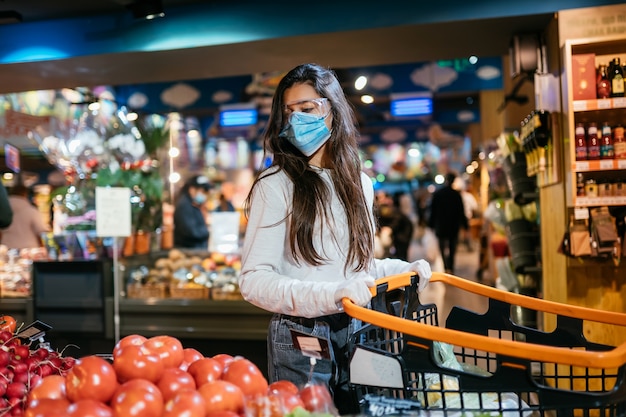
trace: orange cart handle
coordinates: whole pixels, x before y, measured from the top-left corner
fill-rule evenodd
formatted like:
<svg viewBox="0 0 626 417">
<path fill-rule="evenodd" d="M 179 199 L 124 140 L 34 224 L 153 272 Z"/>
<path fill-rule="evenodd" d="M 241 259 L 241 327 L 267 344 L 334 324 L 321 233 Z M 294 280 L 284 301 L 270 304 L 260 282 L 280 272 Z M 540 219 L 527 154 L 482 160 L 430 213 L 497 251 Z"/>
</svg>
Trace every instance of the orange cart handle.
<svg viewBox="0 0 626 417">
<path fill-rule="evenodd" d="M 584 320 L 589 320 L 616 325 L 626 326 L 626 314 L 571 305 L 540 299 L 535 297 L 527 296 L 495 288 L 452 275 L 439 272 L 433 272 L 430 282 L 440 282 L 486 297 L 491 298 L 514 305 L 524 307 L 543 312 L 556 314 Z M 403 288 L 410 284 L 411 277 L 417 275 L 414 271 L 399 274 L 391 275 L 376 280 L 376 286 L 370 289 L 373 296 L 377 295 L 377 287 L 382 284 L 388 284 L 387 291 Z"/>
<path fill-rule="evenodd" d="M 347 314 L 362 321 L 387 329 L 426 339 L 529 360 L 593 368 L 617 368 L 626 364 L 626 342 L 610 351 L 583 351 L 496 338 L 429 325 L 405 319 L 355 305 L 350 299 L 344 298 L 342 302 Z M 626 326 L 626 314 L 614 313 L 556 303 L 516 294 L 475 283 L 448 274 L 434 273 L 430 282 L 444 282 L 475 293 L 513 304 L 577 318 L 586 319 L 602 317 L 604 322 Z M 376 281 L 378 285 L 387 283 L 387 291 L 406 287 L 415 274 L 411 272 L 384 277 Z M 377 295 L 377 288 L 372 288 L 373 295 Z"/>
</svg>

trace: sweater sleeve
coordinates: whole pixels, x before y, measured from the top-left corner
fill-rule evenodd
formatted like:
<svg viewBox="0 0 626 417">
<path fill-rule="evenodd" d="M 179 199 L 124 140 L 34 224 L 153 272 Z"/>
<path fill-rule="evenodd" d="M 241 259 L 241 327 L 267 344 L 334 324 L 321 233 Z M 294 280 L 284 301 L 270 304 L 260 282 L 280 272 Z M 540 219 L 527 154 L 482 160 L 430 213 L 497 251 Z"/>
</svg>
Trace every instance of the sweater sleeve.
<svg viewBox="0 0 626 417">
<path fill-rule="evenodd" d="M 285 184 L 280 184 L 272 178 L 269 182 L 266 177 L 253 188 L 250 211 L 242 253 L 242 269 L 239 279 L 240 290 L 244 298 L 249 302 L 268 311 L 302 317 L 315 317 L 337 313 L 339 309 L 333 297 L 339 283 L 307 280 L 302 279 L 309 267 L 302 264 L 300 276 L 288 276 L 280 273 L 285 270 L 290 257 L 286 248 L 287 241 L 288 203 L 292 200 Z"/>
</svg>

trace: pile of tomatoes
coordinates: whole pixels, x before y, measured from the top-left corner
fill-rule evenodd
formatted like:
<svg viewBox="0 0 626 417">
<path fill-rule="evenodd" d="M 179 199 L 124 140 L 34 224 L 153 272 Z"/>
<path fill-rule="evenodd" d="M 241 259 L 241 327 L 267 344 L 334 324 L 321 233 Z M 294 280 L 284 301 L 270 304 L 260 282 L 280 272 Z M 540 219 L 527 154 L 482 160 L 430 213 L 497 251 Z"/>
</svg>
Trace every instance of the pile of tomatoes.
<svg viewBox="0 0 626 417">
<path fill-rule="evenodd" d="M 75 358 L 62 356 L 59 352 L 51 351 L 43 347 L 32 349 L 27 345 L 22 344 L 21 340 L 15 336 L 17 324 L 15 318 L 4 314 L 0 318 L 0 416 L 23 416 L 28 393 L 50 375 L 63 379 L 76 362 Z"/>
<path fill-rule="evenodd" d="M 314 413 L 327 413 L 334 409 L 331 397 L 325 386 L 311 385 L 299 388 L 289 381 L 278 381 L 270 385 L 256 365 L 244 357 L 222 353 L 207 358 L 194 348 L 184 348 L 177 338 L 163 335 L 147 338 L 140 335 L 130 335 L 121 339 L 113 349 L 112 360 L 95 355 L 79 358 L 65 375 L 51 375 L 41 379 L 29 392 L 24 417 L 252 417 L 281 417 L 298 410 Z"/>
</svg>

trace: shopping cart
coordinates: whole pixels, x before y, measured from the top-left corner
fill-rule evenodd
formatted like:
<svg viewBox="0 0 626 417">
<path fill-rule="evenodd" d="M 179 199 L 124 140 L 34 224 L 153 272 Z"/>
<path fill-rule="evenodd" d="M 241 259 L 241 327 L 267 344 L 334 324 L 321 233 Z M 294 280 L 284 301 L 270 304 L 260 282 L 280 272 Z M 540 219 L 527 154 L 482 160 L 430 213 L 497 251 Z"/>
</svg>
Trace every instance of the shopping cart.
<svg viewBox="0 0 626 417">
<path fill-rule="evenodd" d="M 626 342 L 616 347 L 588 341 L 584 336 L 585 324 L 594 323 L 610 331 L 623 331 L 626 326 L 626 314 L 598 310 L 557 303 L 504 291 L 446 274 L 433 273 L 431 284 L 437 282 L 488 298 L 488 310 L 483 314 L 453 306 L 444 327 L 438 327 L 437 305 L 420 303 L 417 290 L 418 278 L 413 272 L 381 278 L 373 290 L 372 309 L 359 307 L 347 299 L 343 300 L 344 309 L 351 316 L 364 322 L 364 326 L 354 333 L 351 342 L 350 383 L 360 401 L 364 414 L 372 415 L 477 416 L 495 415 L 510 416 L 626 416 Z M 521 308 L 556 317 L 556 328 L 552 331 L 546 332 L 515 322 L 513 312 Z"/>
</svg>

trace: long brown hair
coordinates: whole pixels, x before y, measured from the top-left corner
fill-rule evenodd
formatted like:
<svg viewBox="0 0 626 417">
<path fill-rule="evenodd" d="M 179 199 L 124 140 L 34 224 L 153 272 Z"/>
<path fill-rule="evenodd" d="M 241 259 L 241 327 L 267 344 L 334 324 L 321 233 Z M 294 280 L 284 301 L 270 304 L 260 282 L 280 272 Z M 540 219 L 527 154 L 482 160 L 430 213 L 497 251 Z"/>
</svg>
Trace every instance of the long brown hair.
<svg viewBox="0 0 626 417">
<path fill-rule="evenodd" d="M 316 170 L 309 166 L 307 157 L 279 134 L 285 123 L 283 114 L 284 102 L 284 91 L 297 84 L 310 84 L 320 96 L 329 99 L 332 110 L 332 132 L 324 150 L 323 165 L 331 168 L 330 174 L 337 194 L 346 212 L 350 242 L 344 270 L 354 267 L 356 271 L 366 270 L 373 257 L 374 243 L 374 232 L 370 213 L 371 207 L 367 207 L 362 187 L 361 172 L 361 162 L 359 157 L 357 124 L 353 109 L 346 97 L 333 71 L 315 64 L 304 64 L 294 68 L 281 79 L 274 94 L 271 112 L 264 135 L 264 154 L 272 156 L 269 175 L 282 170 L 291 180 L 294 187 L 292 208 L 285 221 L 289 221 L 289 242 L 292 255 L 297 263 L 301 260 L 313 266 L 322 265 L 325 259 L 313 246 L 313 238 L 315 219 L 328 220 L 332 215 L 329 205 L 330 191 Z M 246 215 L 249 214 L 252 193 L 251 189 L 244 205 Z M 252 185 L 253 190 L 262 175 L 262 171 Z"/>
</svg>

